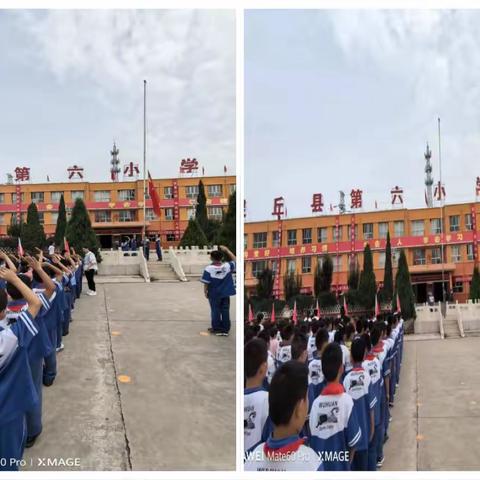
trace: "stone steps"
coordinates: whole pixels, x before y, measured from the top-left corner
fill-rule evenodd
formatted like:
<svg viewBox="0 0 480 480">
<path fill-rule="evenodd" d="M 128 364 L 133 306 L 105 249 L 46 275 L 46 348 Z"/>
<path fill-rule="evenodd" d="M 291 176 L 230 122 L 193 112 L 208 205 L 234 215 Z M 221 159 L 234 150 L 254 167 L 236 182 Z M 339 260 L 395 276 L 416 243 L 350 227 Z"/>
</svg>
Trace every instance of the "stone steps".
<svg viewBox="0 0 480 480">
<path fill-rule="evenodd" d="M 444 319 L 444 329 L 445 337 L 448 338 L 460 338 L 460 333 L 456 317 L 449 315 Z"/>
<path fill-rule="evenodd" d="M 151 282 L 178 282 L 179 280 L 177 276 L 168 263 L 155 261 L 148 261 L 148 268 Z"/>
</svg>

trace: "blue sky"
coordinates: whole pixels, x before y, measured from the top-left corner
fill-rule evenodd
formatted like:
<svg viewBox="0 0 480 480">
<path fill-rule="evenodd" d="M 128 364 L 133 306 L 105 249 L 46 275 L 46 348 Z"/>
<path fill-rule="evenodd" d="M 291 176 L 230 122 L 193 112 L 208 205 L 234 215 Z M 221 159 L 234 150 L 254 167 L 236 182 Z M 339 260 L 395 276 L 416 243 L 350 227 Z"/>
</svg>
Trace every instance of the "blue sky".
<svg viewBox="0 0 480 480">
<path fill-rule="evenodd" d="M 30 166 L 34 181 L 45 181 L 47 174 L 54 181 L 65 181 L 67 167 L 75 164 L 84 166 L 87 180 L 108 180 L 110 151 L 114 138 L 119 148 L 122 165 L 131 161 L 142 164 L 143 146 L 143 78 L 148 80 L 148 167 L 155 177 L 176 176 L 181 158 L 196 157 L 207 175 L 222 175 L 225 164 L 233 174 L 235 167 L 235 20 L 233 11 L 191 11 L 187 10 L 161 11 L 19 11 L 0 11 L 0 182 L 6 181 L 6 174 L 18 166 Z"/>
<path fill-rule="evenodd" d="M 443 178 L 449 202 L 474 200 L 475 177 L 480 174 L 480 80 L 480 12 L 473 11 L 289 10 L 251 10 L 246 13 L 245 24 L 245 194 L 247 202 L 247 222 L 271 218 L 274 197 L 285 196 L 289 217 L 311 215 L 312 193 L 323 193 L 326 205 L 338 203 L 338 190 L 349 193 L 353 187 L 363 189 L 365 210 L 373 209 L 376 201 L 379 208 L 390 208 L 390 189 L 396 185 L 403 187 L 405 204 L 409 207 L 424 206 L 424 153 L 427 140 L 433 153 L 434 179 L 439 181 L 437 117 L 441 116 Z"/>
</svg>

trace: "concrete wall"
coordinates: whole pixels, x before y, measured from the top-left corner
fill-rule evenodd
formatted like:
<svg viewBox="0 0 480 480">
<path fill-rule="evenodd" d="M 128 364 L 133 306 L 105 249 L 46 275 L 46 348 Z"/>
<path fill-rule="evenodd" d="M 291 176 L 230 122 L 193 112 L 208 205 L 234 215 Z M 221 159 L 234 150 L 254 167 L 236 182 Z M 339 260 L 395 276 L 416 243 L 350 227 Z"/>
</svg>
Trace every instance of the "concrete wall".
<svg viewBox="0 0 480 480">
<path fill-rule="evenodd" d="M 170 247 L 169 250 L 172 254 L 179 262 L 184 273 L 188 277 L 200 277 L 202 274 L 204 269 L 210 262 L 209 252 L 213 249 L 207 247 L 201 248 L 197 247 L 185 248 L 176 248 Z"/>
<path fill-rule="evenodd" d="M 414 330 L 415 334 L 437 334 L 441 333 L 441 325 L 440 316 L 441 318 L 440 304 L 437 304 L 433 306 L 424 305 L 416 307 L 416 311 L 417 317 L 414 323 Z"/>
<path fill-rule="evenodd" d="M 134 276 L 141 275 L 140 263 L 141 259 L 141 252 L 133 252 L 137 255 L 131 255 L 132 252 L 124 252 L 119 250 L 102 250 L 101 253 L 102 257 L 102 261 L 99 265 L 98 272 L 99 275 L 117 276 Z"/>
<path fill-rule="evenodd" d="M 463 329 L 466 334 L 474 332 L 480 332 L 480 303 L 474 303 L 469 299 L 469 303 L 457 304 L 458 309 L 462 324 L 463 324 Z"/>
</svg>

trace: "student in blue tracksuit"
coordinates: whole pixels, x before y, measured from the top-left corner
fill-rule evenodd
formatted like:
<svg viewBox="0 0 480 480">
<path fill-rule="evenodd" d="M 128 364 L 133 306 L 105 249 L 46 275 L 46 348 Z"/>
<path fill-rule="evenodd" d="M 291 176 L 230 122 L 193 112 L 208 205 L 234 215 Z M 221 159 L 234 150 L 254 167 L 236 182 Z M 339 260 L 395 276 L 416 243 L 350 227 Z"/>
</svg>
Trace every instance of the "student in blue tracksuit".
<svg viewBox="0 0 480 480">
<path fill-rule="evenodd" d="M 42 301 L 16 274 L 12 269 L 0 268 L 0 280 L 16 288 L 27 302 L 27 308 L 20 312 L 15 322 L 8 325 L 6 319 L 8 297 L 5 289 L 0 290 L 0 460 L 0 470 L 19 470 L 18 462 L 22 459 L 26 441 L 26 412 L 31 410 L 38 402 L 38 395 L 33 382 L 28 359 L 28 348 L 38 332 L 39 323 L 35 320 L 42 307 Z"/>
<path fill-rule="evenodd" d="M 52 353 L 54 347 L 51 343 L 45 321 L 45 317 L 48 313 L 51 307 L 50 300 L 54 297 L 55 287 L 52 281 L 43 269 L 42 264 L 43 256 L 40 254 L 40 261 L 31 257 L 26 257 L 26 261 L 32 270 L 34 279 L 38 284 L 42 284 L 45 289 L 34 292 L 40 299 L 42 303 L 42 309 L 37 316 L 43 318 L 38 327 L 38 333 L 31 342 L 28 349 L 28 353 L 30 368 L 34 385 L 36 389 L 39 401 L 26 415 L 27 433 L 26 448 L 32 447 L 42 430 L 42 397 L 43 375 L 43 359 Z M 10 300 L 7 307 L 7 316 L 11 321 L 16 320 L 22 311 L 27 308 L 27 301 L 23 296 L 21 291 L 12 284 L 8 282 L 7 287 L 7 293 Z M 30 289 L 31 285 L 30 279 L 23 274 L 19 274 L 19 277 Z"/>
<path fill-rule="evenodd" d="M 233 278 L 233 274 L 236 269 L 236 257 L 226 246 L 219 246 L 220 250 L 215 250 L 211 252 L 211 257 L 212 263 L 205 268 L 201 280 L 204 284 L 204 288 L 205 296 L 209 301 L 211 309 L 211 326 L 208 330 L 213 334 L 220 336 L 228 336 L 231 324 L 229 311 L 230 307 L 230 297 L 235 295 L 235 287 Z M 222 251 L 229 257 L 230 261 L 226 262 L 222 262 L 223 256 Z"/>
</svg>

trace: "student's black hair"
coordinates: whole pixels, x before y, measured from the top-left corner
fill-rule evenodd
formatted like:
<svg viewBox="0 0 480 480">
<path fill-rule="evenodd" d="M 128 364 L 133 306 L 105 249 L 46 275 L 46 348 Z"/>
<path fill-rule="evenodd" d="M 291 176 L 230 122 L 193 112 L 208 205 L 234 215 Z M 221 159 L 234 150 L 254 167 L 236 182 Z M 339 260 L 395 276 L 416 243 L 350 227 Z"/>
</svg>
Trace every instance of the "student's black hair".
<svg viewBox="0 0 480 480">
<path fill-rule="evenodd" d="M 265 329 L 258 333 L 258 338 L 264 340 L 268 347 L 271 338 L 268 330 L 266 329 Z"/>
<path fill-rule="evenodd" d="M 281 336 L 283 341 L 286 341 L 291 338 L 294 332 L 293 326 L 291 324 L 287 324 L 281 331 Z"/>
<path fill-rule="evenodd" d="M 324 328 L 320 328 L 317 332 L 315 338 L 315 344 L 318 351 L 322 348 L 324 344 L 328 343 L 329 337 L 328 331 Z"/>
<path fill-rule="evenodd" d="M 334 342 L 339 343 L 343 342 L 345 332 L 343 328 L 340 328 L 336 330 L 334 336 Z"/>
<path fill-rule="evenodd" d="M 39 275 L 34 269 L 33 271 L 33 280 L 38 283 L 43 283 L 43 281 L 41 277 Z"/>
<path fill-rule="evenodd" d="M 276 337 L 278 332 L 278 328 L 274 325 L 273 325 L 269 327 L 269 331 L 271 339 Z"/>
<path fill-rule="evenodd" d="M 328 345 L 325 349 L 322 355 L 322 371 L 324 375 L 327 382 L 331 382 L 336 379 L 340 368 L 343 362 L 343 355 L 341 347 L 338 343 L 333 342 Z"/>
<path fill-rule="evenodd" d="M 361 318 L 359 318 L 356 323 L 356 332 L 359 333 L 365 328 L 365 321 Z"/>
<path fill-rule="evenodd" d="M 223 255 L 221 251 L 217 250 L 212 250 L 210 254 L 211 259 L 214 261 L 222 261 L 223 257 Z"/>
<path fill-rule="evenodd" d="M 375 346 L 378 342 L 382 334 L 382 330 L 381 326 L 377 325 L 375 326 L 374 326 L 371 332 L 370 339 L 371 337 L 371 342 L 372 346 Z"/>
<path fill-rule="evenodd" d="M 392 329 L 392 325 L 389 323 L 386 327 L 386 333 L 387 337 L 390 336 Z"/>
<path fill-rule="evenodd" d="M 260 331 L 260 325 L 256 324 L 257 325 L 253 325 L 252 328 L 254 332 L 255 336 L 257 336 Z"/>
<path fill-rule="evenodd" d="M 307 338 L 304 334 L 300 332 L 295 335 L 292 340 L 291 347 L 291 354 L 292 360 L 298 360 L 302 354 L 302 353 L 306 351 L 308 343 Z"/>
<path fill-rule="evenodd" d="M 351 338 L 351 337 L 355 332 L 355 328 L 352 323 L 348 323 L 345 328 L 345 337 L 347 338 Z"/>
<path fill-rule="evenodd" d="M 244 350 L 244 364 L 245 374 L 246 378 L 254 377 L 257 373 L 260 367 L 263 363 L 267 362 L 268 356 L 267 344 L 261 339 L 255 338 L 246 343 Z"/>
<path fill-rule="evenodd" d="M 366 347 L 367 351 L 370 351 L 372 347 L 370 336 L 368 333 L 364 333 L 361 338 L 364 340 Z"/>
<path fill-rule="evenodd" d="M 299 401 L 306 398 L 308 386 L 308 369 L 305 364 L 292 360 L 283 364 L 278 368 L 273 376 L 269 389 L 269 416 L 275 426 L 288 425 L 292 417 L 295 407 Z"/>
<path fill-rule="evenodd" d="M 363 361 L 365 356 L 366 348 L 365 340 L 362 338 L 358 338 L 352 342 L 351 349 L 351 355 L 352 359 L 355 363 L 359 363 Z"/>
<path fill-rule="evenodd" d="M 0 312 L 3 312 L 7 308 L 8 300 L 7 294 L 5 290 L 4 289 L 0 289 Z"/>
<path fill-rule="evenodd" d="M 244 334 L 244 344 L 246 344 L 255 337 L 255 333 L 252 327 L 245 327 Z"/>
<path fill-rule="evenodd" d="M 316 320 L 311 323 L 311 331 L 312 335 L 316 336 L 316 333 L 320 327 L 320 325 L 319 327 L 320 322 Z"/>
<path fill-rule="evenodd" d="M 8 282 L 7 281 L 6 290 L 7 292 L 10 297 L 14 300 L 19 300 L 23 298 L 23 296 L 17 288 L 12 284 Z M 31 288 L 31 282 L 30 278 L 26 275 L 22 273 L 17 275 L 20 280 L 29 288 Z"/>
<path fill-rule="evenodd" d="M 257 313 L 256 317 L 256 321 L 260 323 L 262 322 L 264 318 L 264 313 L 262 312 L 258 312 L 260 313 Z"/>
</svg>

